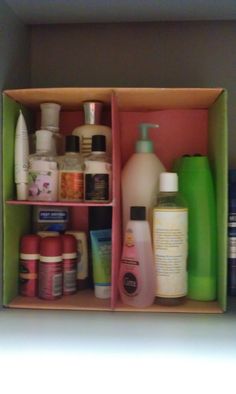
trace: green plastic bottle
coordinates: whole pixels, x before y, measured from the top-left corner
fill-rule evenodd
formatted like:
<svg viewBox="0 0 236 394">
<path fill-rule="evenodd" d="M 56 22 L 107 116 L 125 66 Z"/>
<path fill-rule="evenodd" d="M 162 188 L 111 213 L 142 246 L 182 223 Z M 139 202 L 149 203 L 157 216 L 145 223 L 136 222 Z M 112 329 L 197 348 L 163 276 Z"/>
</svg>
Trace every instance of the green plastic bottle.
<svg viewBox="0 0 236 394">
<path fill-rule="evenodd" d="M 195 155 L 197 156 L 185 156 L 177 160 L 177 165 L 175 168 L 179 176 L 179 190 L 184 197 L 187 203 L 189 211 L 189 232 L 188 237 L 189 241 L 188 260 L 188 296 L 190 299 L 204 301 L 213 301 L 216 297 L 216 271 L 217 267 L 216 250 L 216 206 L 213 180 L 207 156 Z"/>
</svg>

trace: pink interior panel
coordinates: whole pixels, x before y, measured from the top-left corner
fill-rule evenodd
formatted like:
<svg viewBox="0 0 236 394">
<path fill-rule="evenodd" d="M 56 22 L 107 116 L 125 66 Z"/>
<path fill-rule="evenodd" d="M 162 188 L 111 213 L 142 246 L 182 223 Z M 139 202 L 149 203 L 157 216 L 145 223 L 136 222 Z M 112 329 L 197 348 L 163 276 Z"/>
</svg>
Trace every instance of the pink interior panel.
<svg viewBox="0 0 236 394">
<path fill-rule="evenodd" d="M 174 159 L 185 154 L 192 154 L 199 153 L 204 155 L 207 154 L 208 111 L 203 109 L 183 110 L 166 110 L 147 112 L 120 112 L 121 146 L 122 167 L 135 150 L 135 142 L 138 138 L 139 134 L 138 124 L 143 123 L 154 123 L 159 125 L 159 129 L 150 129 L 149 134 L 154 143 L 155 152 L 166 168 L 170 170 L 173 164 Z"/>
</svg>

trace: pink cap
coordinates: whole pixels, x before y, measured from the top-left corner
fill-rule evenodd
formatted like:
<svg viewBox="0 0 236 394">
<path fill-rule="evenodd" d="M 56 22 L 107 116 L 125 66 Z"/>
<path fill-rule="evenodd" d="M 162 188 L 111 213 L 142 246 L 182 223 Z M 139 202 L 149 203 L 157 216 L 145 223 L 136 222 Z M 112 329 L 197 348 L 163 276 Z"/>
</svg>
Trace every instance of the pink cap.
<svg viewBox="0 0 236 394">
<path fill-rule="evenodd" d="M 41 256 L 50 257 L 61 256 L 62 254 L 62 246 L 61 237 L 59 236 L 55 236 L 53 237 L 49 237 L 41 238 L 40 247 L 40 254 Z"/>
<path fill-rule="evenodd" d="M 77 251 L 77 241 L 75 237 L 73 235 L 69 234 L 63 234 L 65 235 L 61 235 L 62 243 L 63 253 L 76 253 Z"/>
<path fill-rule="evenodd" d="M 20 247 L 20 253 L 25 254 L 39 254 L 40 244 L 41 239 L 38 235 L 34 234 L 28 234 L 30 235 L 26 235 L 21 238 Z"/>
</svg>

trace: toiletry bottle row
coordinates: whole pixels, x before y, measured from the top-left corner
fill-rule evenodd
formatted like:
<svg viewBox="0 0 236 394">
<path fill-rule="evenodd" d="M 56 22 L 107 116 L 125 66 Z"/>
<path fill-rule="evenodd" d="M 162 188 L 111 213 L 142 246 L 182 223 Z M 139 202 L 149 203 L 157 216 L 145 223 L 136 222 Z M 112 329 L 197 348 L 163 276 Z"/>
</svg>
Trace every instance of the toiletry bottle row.
<svg viewBox="0 0 236 394">
<path fill-rule="evenodd" d="M 60 159 L 59 170 L 58 168 L 56 158 L 51 155 L 51 132 L 46 130 L 41 130 L 36 132 L 36 153 L 30 157 L 29 164 L 29 201 L 53 201 L 100 202 L 109 202 L 111 198 L 111 164 L 106 153 L 105 137 L 101 135 L 96 135 L 92 137 L 92 154 L 84 159 L 79 153 L 79 138 L 75 136 L 66 136 L 66 153 L 64 157 Z"/>
</svg>

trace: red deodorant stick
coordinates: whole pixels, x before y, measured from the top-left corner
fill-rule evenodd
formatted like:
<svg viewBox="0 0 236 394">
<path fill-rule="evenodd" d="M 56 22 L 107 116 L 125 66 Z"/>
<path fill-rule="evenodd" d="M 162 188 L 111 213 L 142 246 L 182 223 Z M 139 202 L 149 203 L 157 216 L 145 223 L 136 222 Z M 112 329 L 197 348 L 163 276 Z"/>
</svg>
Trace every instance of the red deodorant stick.
<svg viewBox="0 0 236 394">
<path fill-rule="evenodd" d="M 26 235 L 21 238 L 20 247 L 20 271 L 19 278 L 20 276 L 19 291 L 20 295 L 29 297 L 33 297 L 37 296 L 38 288 L 38 270 L 39 260 L 40 240 L 40 236 L 32 234 L 30 235 Z"/>
</svg>

